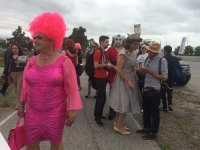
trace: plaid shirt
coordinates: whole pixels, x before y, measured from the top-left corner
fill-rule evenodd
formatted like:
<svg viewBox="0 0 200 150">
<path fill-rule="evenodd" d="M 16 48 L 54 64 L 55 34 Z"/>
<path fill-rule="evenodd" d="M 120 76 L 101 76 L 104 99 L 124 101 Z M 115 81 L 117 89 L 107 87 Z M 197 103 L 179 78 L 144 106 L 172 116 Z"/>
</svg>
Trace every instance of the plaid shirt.
<svg viewBox="0 0 200 150">
<path fill-rule="evenodd" d="M 147 58 L 149 59 L 143 64 L 144 67 L 148 67 L 150 71 L 151 71 L 156 74 L 159 74 L 159 60 L 162 58 L 161 63 L 161 75 L 163 75 L 167 80 L 168 76 L 168 69 L 167 62 L 165 58 L 164 57 L 163 59 L 159 54 L 155 56 L 151 59 Z M 147 73 L 146 72 L 145 77 L 144 87 L 152 87 L 156 90 L 160 90 L 161 89 L 161 85 L 160 80 L 151 75 Z"/>
</svg>

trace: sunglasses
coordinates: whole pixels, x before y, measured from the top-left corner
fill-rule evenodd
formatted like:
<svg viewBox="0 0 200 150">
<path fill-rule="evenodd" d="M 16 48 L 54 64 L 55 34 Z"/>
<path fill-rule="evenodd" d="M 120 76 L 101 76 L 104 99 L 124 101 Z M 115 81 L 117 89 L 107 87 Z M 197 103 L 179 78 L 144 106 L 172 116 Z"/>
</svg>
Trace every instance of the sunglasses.
<svg viewBox="0 0 200 150">
<path fill-rule="evenodd" d="M 143 48 L 141 49 L 145 49 L 147 48 Z"/>
<path fill-rule="evenodd" d="M 40 35 L 38 35 L 33 38 L 34 40 L 39 39 L 37 40 L 42 40 L 44 38 Z"/>
<path fill-rule="evenodd" d="M 94 48 L 96 48 L 96 46 L 91 46 Z"/>
</svg>

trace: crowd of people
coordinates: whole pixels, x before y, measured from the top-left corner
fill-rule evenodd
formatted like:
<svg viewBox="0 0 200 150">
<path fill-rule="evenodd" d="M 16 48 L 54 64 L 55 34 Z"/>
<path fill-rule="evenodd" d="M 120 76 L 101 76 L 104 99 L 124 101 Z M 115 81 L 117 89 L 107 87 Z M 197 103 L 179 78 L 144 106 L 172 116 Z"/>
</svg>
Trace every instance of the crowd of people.
<svg viewBox="0 0 200 150">
<path fill-rule="evenodd" d="M 76 43 L 70 39 L 65 40 L 63 51 L 56 51 L 62 47 L 63 40 L 67 28 L 63 18 L 60 14 L 56 13 L 45 12 L 38 16 L 29 24 L 29 28 L 35 47 L 34 55 L 24 63 L 18 62 L 18 56 L 24 55 L 22 49 L 16 44 L 8 44 L 8 49 L 4 55 L 5 68 L 3 74 L 5 81 L 0 91 L 3 96 L 8 86 L 7 78 L 10 74 L 17 95 L 16 102 L 16 107 L 19 116 L 26 117 L 25 121 L 27 150 L 38 149 L 41 141 L 47 140 L 51 141 L 51 150 L 59 150 L 63 149 L 62 140 L 62 134 L 66 121 L 74 123 L 76 119 L 76 110 L 82 108 L 82 104 L 79 92 L 81 89 L 80 77 L 84 70 L 82 59 L 83 55 L 80 43 Z M 171 46 L 165 46 L 164 51 L 165 55 L 163 59 L 159 54 L 161 51 L 161 45 L 157 42 L 153 41 L 150 45 L 140 45 L 142 39 L 139 34 L 130 34 L 126 37 L 119 34 L 112 37 L 112 44 L 108 49 L 109 41 L 109 36 L 99 36 L 99 45 L 93 42 L 92 48 L 87 54 L 87 59 L 92 58 L 92 65 L 95 71 L 88 78 L 88 90 L 85 99 L 90 96 L 92 86 L 96 91 L 94 97 L 96 101 L 94 108 L 94 121 L 99 127 L 104 127 L 102 120 L 107 118 L 103 114 L 104 106 L 106 102 L 106 87 L 109 83 L 110 92 L 108 101 L 109 109 L 108 119 L 113 121 L 113 130 L 122 134 L 127 135 L 131 133 L 129 129 L 124 123 L 127 113 L 135 114 L 143 112 L 143 129 L 135 131 L 139 134 L 144 134 L 141 139 L 148 140 L 152 140 L 156 139 L 159 127 L 160 117 L 159 107 L 161 98 L 163 106 L 162 111 L 173 111 L 172 106 L 172 93 L 163 88 L 161 89 L 162 83 L 167 83 L 171 89 L 173 84 L 168 79 L 174 64 L 177 60 L 170 54 L 172 50 Z M 139 56 L 136 52 L 139 47 L 142 53 Z M 166 91 L 168 95 L 168 103 L 167 105 Z"/>
</svg>

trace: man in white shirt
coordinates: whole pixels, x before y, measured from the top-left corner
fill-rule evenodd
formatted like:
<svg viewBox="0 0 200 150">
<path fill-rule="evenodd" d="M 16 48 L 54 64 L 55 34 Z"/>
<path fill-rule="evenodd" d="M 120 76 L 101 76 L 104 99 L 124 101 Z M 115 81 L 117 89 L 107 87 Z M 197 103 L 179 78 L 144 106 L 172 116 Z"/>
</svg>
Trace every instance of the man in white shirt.
<svg viewBox="0 0 200 150">
<path fill-rule="evenodd" d="M 137 61 L 139 66 L 143 63 L 148 55 L 146 47 L 146 45 L 143 45 L 142 44 L 141 49 L 142 54 L 141 54 L 137 57 Z"/>
</svg>

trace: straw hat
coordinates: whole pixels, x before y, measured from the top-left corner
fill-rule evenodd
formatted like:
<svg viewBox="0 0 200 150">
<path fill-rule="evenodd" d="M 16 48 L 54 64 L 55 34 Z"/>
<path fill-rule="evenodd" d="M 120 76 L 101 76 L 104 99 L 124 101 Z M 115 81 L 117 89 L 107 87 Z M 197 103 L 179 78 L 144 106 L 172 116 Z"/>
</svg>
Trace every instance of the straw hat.
<svg viewBox="0 0 200 150">
<path fill-rule="evenodd" d="M 160 43 L 154 41 L 153 40 L 149 46 L 146 46 L 146 49 L 152 52 L 156 53 L 160 53 L 162 51 L 160 49 L 161 47 Z"/>
</svg>

